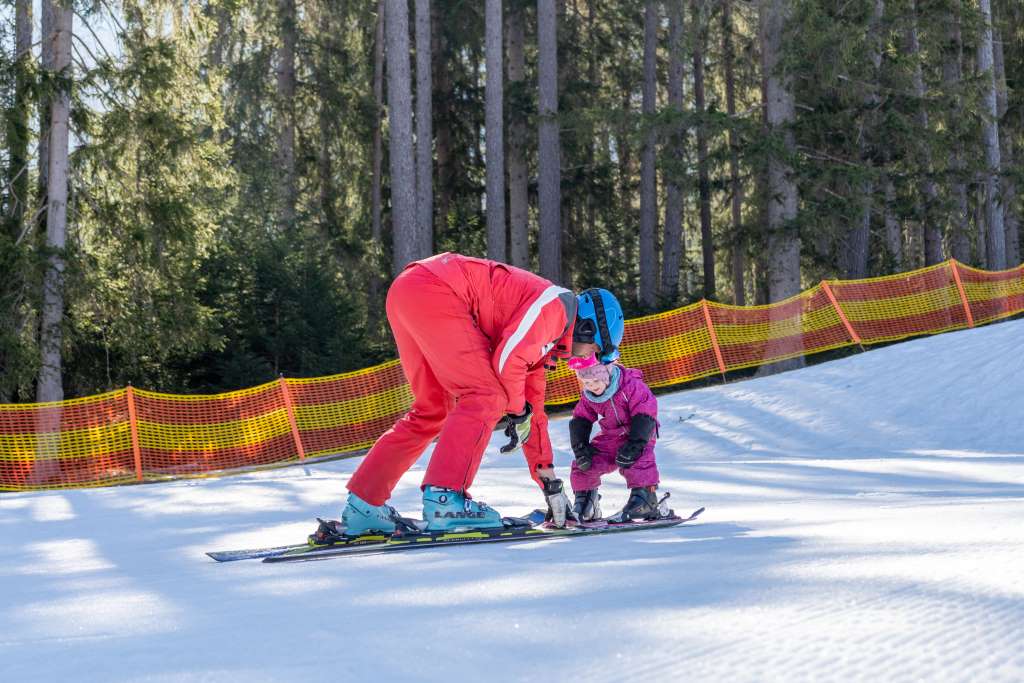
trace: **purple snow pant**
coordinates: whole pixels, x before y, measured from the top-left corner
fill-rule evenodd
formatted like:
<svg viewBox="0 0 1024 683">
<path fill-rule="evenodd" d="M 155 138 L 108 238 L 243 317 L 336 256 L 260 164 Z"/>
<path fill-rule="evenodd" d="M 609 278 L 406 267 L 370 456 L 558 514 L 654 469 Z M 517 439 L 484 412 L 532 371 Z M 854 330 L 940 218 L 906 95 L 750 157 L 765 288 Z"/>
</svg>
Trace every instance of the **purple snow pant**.
<svg viewBox="0 0 1024 683">
<path fill-rule="evenodd" d="M 600 433 L 591 443 L 595 451 L 592 464 L 589 470 L 581 472 L 574 460 L 571 470 L 570 481 L 573 491 L 577 492 L 596 489 L 601 485 L 601 476 L 617 469 L 615 460 L 618 449 L 625 443 L 625 437 L 614 437 L 603 439 Z M 618 468 L 620 473 L 625 477 L 627 486 L 633 488 L 657 485 L 660 480 L 654 454 L 654 440 L 648 443 L 639 459 L 629 468 Z"/>
</svg>

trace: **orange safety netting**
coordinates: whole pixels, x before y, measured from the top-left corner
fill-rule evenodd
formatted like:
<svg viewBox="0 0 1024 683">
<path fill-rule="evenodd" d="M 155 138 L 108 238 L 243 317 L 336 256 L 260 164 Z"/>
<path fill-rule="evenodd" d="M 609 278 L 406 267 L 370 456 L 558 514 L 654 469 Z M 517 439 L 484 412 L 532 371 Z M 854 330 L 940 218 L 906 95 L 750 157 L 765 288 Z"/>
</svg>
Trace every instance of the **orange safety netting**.
<svg viewBox="0 0 1024 683">
<path fill-rule="evenodd" d="M 44 404 L 0 404 L 0 490 L 97 486 L 184 476 L 198 476 L 216 471 L 282 463 L 366 449 L 408 409 L 412 396 L 397 360 L 362 370 L 328 377 L 279 380 L 247 389 L 215 395 L 174 395 L 128 388 L 84 398 Z M 855 281 L 828 280 L 788 300 L 765 306 L 738 307 L 703 301 L 675 310 L 626 321 L 621 362 L 642 369 L 650 386 L 665 386 L 855 344 L 865 345 L 974 326 L 1024 312 L 1024 266 L 996 273 L 979 270 L 951 261 L 903 274 Z M 574 402 L 579 396 L 577 381 L 564 363 L 548 376 L 548 405 Z"/>
</svg>

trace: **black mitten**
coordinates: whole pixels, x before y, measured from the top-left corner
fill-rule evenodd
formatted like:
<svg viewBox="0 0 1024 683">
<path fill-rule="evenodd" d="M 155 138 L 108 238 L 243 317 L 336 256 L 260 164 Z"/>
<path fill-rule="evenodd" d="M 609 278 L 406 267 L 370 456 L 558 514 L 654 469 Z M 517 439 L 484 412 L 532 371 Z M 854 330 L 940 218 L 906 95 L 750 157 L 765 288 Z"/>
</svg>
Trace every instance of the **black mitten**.
<svg viewBox="0 0 1024 683">
<path fill-rule="evenodd" d="M 632 418 L 628 439 L 618 451 L 616 458 L 616 463 L 619 467 L 628 469 L 640 458 L 646 445 L 654 433 L 657 423 L 655 419 L 645 414 L 638 414 Z"/>
<path fill-rule="evenodd" d="M 590 443 L 590 437 L 593 425 L 594 424 L 582 418 L 574 417 L 570 422 L 569 426 L 570 436 L 570 442 L 575 458 L 577 466 L 581 471 L 587 471 L 591 467 L 594 454 L 594 450 Z"/>
</svg>

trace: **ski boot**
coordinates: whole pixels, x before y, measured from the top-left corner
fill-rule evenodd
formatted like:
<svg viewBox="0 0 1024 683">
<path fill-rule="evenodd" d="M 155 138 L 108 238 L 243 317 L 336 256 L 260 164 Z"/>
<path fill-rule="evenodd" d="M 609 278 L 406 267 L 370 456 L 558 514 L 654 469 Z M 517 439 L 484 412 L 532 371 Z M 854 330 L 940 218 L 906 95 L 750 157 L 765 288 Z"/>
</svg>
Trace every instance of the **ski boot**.
<svg viewBox="0 0 1024 683">
<path fill-rule="evenodd" d="M 464 528 L 499 528 L 503 526 L 502 519 L 499 513 L 484 503 L 467 498 L 462 492 L 446 488 L 427 485 L 423 493 L 424 517 L 427 532 L 448 531 Z"/>
<path fill-rule="evenodd" d="M 619 523 L 641 520 L 649 521 L 659 519 L 663 516 L 656 491 L 656 486 L 638 487 L 631 489 L 630 497 L 621 512 L 616 515 L 616 519 Z"/>
<path fill-rule="evenodd" d="M 341 526 L 343 535 L 350 537 L 373 533 L 391 534 L 395 532 L 397 513 L 393 507 L 386 505 L 372 505 L 363 500 L 355 494 L 350 492 L 346 506 L 342 514 Z"/>
<path fill-rule="evenodd" d="M 601 519 L 602 514 L 600 508 L 599 501 L 601 497 L 598 493 L 596 488 L 591 490 L 579 491 L 575 492 L 575 498 L 573 508 L 574 513 L 580 522 L 589 522 Z"/>
</svg>

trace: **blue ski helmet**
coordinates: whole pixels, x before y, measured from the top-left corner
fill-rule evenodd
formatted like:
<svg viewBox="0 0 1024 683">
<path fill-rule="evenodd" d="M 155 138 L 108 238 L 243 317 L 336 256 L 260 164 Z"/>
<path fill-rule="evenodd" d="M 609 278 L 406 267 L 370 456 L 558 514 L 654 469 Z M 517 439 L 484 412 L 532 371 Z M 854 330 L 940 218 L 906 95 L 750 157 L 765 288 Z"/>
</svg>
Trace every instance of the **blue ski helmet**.
<svg viewBox="0 0 1024 683">
<path fill-rule="evenodd" d="M 610 363 L 620 356 L 618 349 L 624 333 L 624 316 L 620 305 L 615 296 L 607 290 L 599 288 L 591 288 L 577 295 L 578 308 L 573 334 L 573 342 L 593 343 L 599 346 L 598 357 L 602 363 Z"/>
</svg>

